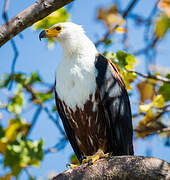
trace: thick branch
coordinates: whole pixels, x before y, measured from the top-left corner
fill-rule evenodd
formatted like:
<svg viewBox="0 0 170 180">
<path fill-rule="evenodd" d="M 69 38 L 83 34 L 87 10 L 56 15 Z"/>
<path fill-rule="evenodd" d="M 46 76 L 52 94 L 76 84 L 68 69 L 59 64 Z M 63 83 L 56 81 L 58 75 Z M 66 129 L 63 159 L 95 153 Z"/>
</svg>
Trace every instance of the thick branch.
<svg viewBox="0 0 170 180">
<path fill-rule="evenodd" d="M 70 170 L 65 171 L 62 173 L 53 178 L 52 180 L 71 180 L 75 179 L 82 180 L 88 180 L 92 179 L 101 180 L 105 179 L 110 180 L 169 180 L 170 178 L 170 164 L 162 160 L 150 157 L 136 156 L 118 156 L 116 157 L 112 157 L 114 158 L 108 160 L 106 159 L 102 159 L 98 161 L 94 164 L 90 166 L 86 165 L 82 165 Z"/>
<path fill-rule="evenodd" d="M 4 44 L 9 40 L 22 31 L 36 22 L 41 19 L 45 17 L 54 11 L 60 8 L 73 1 L 74 0 L 40 0 L 38 1 L 29 7 L 25 9 L 17 15 L 4 24 L 0 27 L 0 47 Z"/>
</svg>

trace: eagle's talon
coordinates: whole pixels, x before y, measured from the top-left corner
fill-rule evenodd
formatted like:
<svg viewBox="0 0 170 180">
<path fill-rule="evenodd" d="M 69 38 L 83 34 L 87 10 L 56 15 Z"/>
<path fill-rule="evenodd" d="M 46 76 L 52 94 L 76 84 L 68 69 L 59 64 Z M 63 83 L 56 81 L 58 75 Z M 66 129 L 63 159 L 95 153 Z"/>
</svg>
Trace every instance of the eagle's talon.
<svg viewBox="0 0 170 180">
<path fill-rule="evenodd" d="M 82 160 L 82 164 L 88 163 L 88 162 L 90 158 L 88 156 L 86 157 Z"/>
<path fill-rule="evenodd" d="M 110 157 L 110 153 L 107 153 L 103 155 L 103 158 L 109 158 Z"/>
</svg>

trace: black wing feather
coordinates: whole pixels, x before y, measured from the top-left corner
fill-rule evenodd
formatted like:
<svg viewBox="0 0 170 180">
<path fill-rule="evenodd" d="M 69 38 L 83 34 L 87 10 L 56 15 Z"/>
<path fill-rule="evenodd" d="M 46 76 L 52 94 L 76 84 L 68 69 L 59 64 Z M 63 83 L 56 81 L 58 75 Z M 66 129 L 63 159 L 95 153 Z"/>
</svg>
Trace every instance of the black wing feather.
<svg viewBox="0 0 170 180">
<path fill-rule="evenodd" d="M 83 156 L 81 152 L 80 151 L 75 138 L 74 132 L 71 126 L 70 125 L 68 120 L 64 112 L 63 107 L 61 103 L 61 101 L 58 97 L 56 90 L 55 91 L 55 99 L 58 112 L 59 115 L 63 123 L 64 128 L 66 132 L 67 138 L 68 138 L 71 145 L 77 157 L 80 162 L 81 163 L 83 159 Z"/>
<path fill-rule="evenodd" d="M 133 155 L 133 148 L 132 139 L 133 133 L 132 120 L 130 104 L 127 92 L 123 81 L 118 71 L 114 65 L 102 55 L 98 54 L 96 57 L 96 61 L 95 66 L 98 72 L 98 74 L 96 78 L 97 85 L 99 90 L 102 102 L 105 113 L 105 122 L 107 126 L 108 130 L 108 136 L 110 144 L 110 146 L 109 151 L 113 153 L 113 155 Z"/>
</svg>

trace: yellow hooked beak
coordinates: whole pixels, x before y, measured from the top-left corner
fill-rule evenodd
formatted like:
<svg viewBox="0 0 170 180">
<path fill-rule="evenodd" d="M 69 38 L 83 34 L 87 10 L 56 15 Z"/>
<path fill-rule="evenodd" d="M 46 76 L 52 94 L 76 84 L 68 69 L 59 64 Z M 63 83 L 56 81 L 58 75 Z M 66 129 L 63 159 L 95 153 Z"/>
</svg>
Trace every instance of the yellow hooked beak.
<svg viewBox="0 0 170 180">
<path fill-rule="evenodd" d="M 62 31 L 62 27 L 58 25 L 56 26 L 52 26 L 51 28 L 47 29 L 44 30 L 40 32 L 39 37 L 40 41 L 42 38 L 50 38 L 57 37 L 60 32 Z"/>
</svg>

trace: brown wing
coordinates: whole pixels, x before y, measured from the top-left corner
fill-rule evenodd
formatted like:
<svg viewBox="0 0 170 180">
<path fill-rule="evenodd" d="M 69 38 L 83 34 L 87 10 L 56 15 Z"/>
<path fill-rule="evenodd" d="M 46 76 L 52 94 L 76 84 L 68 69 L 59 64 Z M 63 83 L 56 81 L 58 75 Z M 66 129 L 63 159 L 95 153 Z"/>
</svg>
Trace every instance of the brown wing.
<svg viewBox="0 0 170 180">
<path fill-rule="evenodd" d="M 109 151 L 113 153 L 113 155 L 133 155 L 133 150 L 132 137 L 133 135 L 132 120 L 130 104 L 128 96 L 123 80 L 120 75 L 116 67 L 111 61 L 107 59 L 103 56 L 99 54 L 96 57 L 96 61 L 95 66 L 97 70 L 98 74 L 97 73 L 96 81 L 102 102 L 105 113 L 105 122 L 107 126 L 108 132 L 109 147 Z"/>
<path fill-rule="evenodd" d="M 63 109 L 63 105 L 61 100 L 58 97 L 56 90 L 55 91 L 55 99 L 58 112 L 59 115 L 63 123 L 64 128 L 68 139 L 69 139 L 69 141 L 77 157 L 80 162 L 80 164 L 83 159 L 83 154 L 81 153 L 76 141 L 74 131 L 70 125 L 68 120 Z"/>
</svg>

